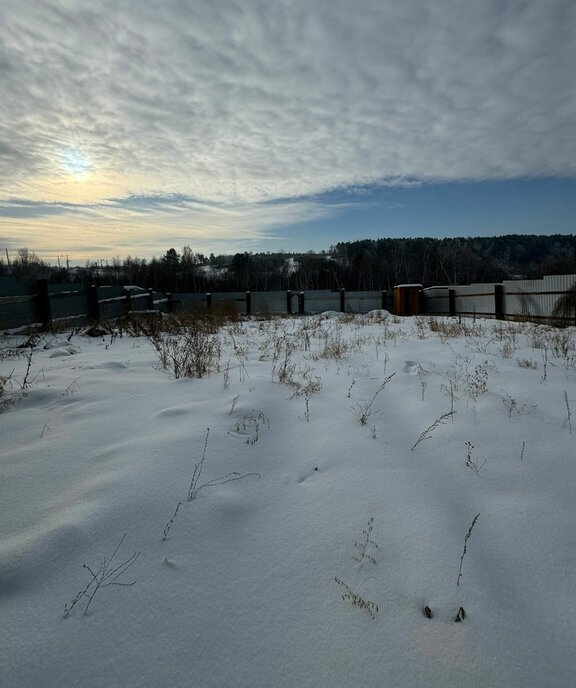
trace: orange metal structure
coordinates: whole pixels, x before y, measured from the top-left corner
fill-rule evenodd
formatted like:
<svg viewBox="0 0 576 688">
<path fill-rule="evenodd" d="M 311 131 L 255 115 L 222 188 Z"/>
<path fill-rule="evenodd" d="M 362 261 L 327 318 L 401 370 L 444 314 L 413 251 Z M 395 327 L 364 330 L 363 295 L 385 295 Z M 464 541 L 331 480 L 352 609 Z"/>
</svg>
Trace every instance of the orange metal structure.
<svg viewBox="0 0 576 688">
<path fill-rule="evenodd" d="M 395 286 L 393 292 L 393 309 L 395 315 L 404 316 L 419 315 L 422 311 L 422 284 L 407 284 Z"/>
</svg>

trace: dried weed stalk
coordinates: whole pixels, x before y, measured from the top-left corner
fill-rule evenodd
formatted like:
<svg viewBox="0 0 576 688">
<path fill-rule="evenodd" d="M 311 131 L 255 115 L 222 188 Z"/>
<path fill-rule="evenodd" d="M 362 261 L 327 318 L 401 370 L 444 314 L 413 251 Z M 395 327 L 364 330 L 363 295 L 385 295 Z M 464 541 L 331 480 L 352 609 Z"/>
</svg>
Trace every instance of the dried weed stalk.
<svg viewBox="0 0 576 688">
<path fill-rule="evenodd" d="M 353 557 L 355 561 L 361 564 L 366 560 L 375 564 L 376 560 L 368 551 L 371 547 L 378 548 L 378 544 L 370 538 L 373 528 L 374 517 L 371 517 L 368 522 L 367 527 L 362 532 L 363 537 L 360 542 L 356 541 L 354 545 L 358 552 L 356 556 Z"/>
<path fill-rule="evenodd" d="M 356 403 L 350 410 L 355 416 L 360 424 L 361 425 L 366 425 L 371 416 L 379 412 L 373 410 L 373 406 L 376 399 L 393 377 L 394 377 L 395 373 L 393 373 L 386 377 L 383 382 L 373 396 L 369 402 L 361 401 Z"/>
<path fill-rule="evenodd" d="M 423 441 L 431 438 L 431 433 L 441 425 L 446 423 L 448 419 L 452 417 L 457 411 L 450 411 L 443 414 L 435 420 L 433 424 L 429 426 L 426 430 L 424 430 L 411 448 L 411 452 L 413 450 Z"/>
<path fill-rule="evenodd" d="M 374 621 L 375 615 L 379 610 L 378 605 L 370 601 L 364 599 L 360 596 L 352 591 L 350 587 L 336 576 L 334 581 L 346 591 L 341 595 L 343 600 L 348 600 L 355 606 L 361 609 L 365 609 Z"/>
<path fill-rule="evenodd" d="M 68 617 L 74 607 L 84 598 L 89 599 L 83 613 L 85 616 L 95 596 L 100 589 L 111 586 L 130 587 L 134 585 L 137 581 L 132 581 L 127 583 L 119 580 L 124 573 L 135 563 L 141 552 L 135 552 L 129 557 L 118 565 L 113 565 L 113 561 L 121 546 L 127 534 L 124 534 L 119 543 L 110 557 L 103 560 L 95 573 L 87 564 L 82 565 L 91 574 L 91 579 L 86 587 L 76 595 L 70 603 L 65 605 L 64 612 L 64 617 Z"/>
<path fill-rule="evenodd" d="M 463 561 L 465 555 L 467 551 L 467 544 L 470 537 L 473 529 L 481 513 L 478 513 L 474 518 L 465 536 L 464 541 L 464 546 L 462 555 L 461 555 L 459 571 L 457 581 L 457 586 L 459 586 L 462 575 L 462 571 Z"/>
</svg>

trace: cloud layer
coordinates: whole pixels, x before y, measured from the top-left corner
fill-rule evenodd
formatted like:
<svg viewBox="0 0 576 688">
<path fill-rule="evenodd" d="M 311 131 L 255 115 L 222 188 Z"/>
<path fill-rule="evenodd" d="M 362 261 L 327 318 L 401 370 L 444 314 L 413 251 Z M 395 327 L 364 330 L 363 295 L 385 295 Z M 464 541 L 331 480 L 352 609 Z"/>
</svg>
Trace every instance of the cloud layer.
<svg viewBox="0 0 576 688">
<path fill-rule="evenodd" d="M 109 1 L 4 0 L 0 12 L 1 168 L 4 190 L 17 196 L 31 195 L 34 182 L 67 178 L 75 173 L 63 161 L 73 150 L 85 157 L 95 184 L 102 181 L 119 192 L 181 192 L 203 200 L 233 203 L 307 195 L 354 184 L 411 179 L 478 179 L 523 176 L 572 175 L 576 174 L 576 79 L 576 5 L 570 0 L 486 0 L 479 2 L 408 0 L 346 0 L 218 0 L 141 0 L 124 3 Z"/>
<path fill-rule="evenodd" d="M 335 189 L 355 189 L 367 184 L 402 184 L 432 181 L 503 179 L 519 177 L 576 176 L 576 4 L 571 0 L 483 0 L 478 2 L 414 0 L 178 0 L 97 0 L 2 0 L 0 12 L 0 197 L 5 200 L 0 215 L 20 218 L 74 216 L 107 213 L 110 221 L 123 224 L 131 199 L 171 198 L 170 214 L 178 215 L 175 205 L 212 222 L 225 211 L 245 211 L 239 229 L 251 222 L 254 233 L 304 215 L 327 212 L 325 207 L 300 199 L 292 210 L 287 200 L 307 198 Z M 257 204 L 279 200 L 274 221 Z"/>
</svg>

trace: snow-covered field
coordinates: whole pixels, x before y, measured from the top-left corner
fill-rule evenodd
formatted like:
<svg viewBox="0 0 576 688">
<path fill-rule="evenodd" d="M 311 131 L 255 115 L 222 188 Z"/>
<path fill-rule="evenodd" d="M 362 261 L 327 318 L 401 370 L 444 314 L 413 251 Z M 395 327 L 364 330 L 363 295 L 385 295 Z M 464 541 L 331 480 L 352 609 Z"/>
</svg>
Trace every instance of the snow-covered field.
<svg viewBox="0 0 576 688">
<path fill-rule="evenodd" d="M 571 688 L 576 682 L 576 329 L 484 321 L 397 319 L 381 312 L 344 319 L 337 315 L 228 324 L 217 335 L 221 348 L 218 370 L 197 378 L 171 376 L 146 336 L 44 335 L 27 348 L 15 349 L 26 337 L 1 337 L 0 456 L 0 684 L 8 688 L 131 687 L 327 688 L 439 686 Z"/>
</svg>

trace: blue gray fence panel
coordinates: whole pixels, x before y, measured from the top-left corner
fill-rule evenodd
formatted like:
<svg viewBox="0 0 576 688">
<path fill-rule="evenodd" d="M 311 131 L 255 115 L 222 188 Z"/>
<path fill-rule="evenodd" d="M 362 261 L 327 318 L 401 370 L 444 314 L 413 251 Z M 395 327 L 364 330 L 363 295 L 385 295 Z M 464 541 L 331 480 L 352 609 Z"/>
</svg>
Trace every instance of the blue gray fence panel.
<svg viewBox="0 0 576 688">
<path fill-rule="evenodd" d="M 252 306 L 252 314 L 265 313 L 271 313 L 275 314 L 282 313 L 286 313 L 287 309 L 287 293 L 284 291 L 272 291 L 268 292 L 251 292 Z M 293 312 L 297 312 L 297 299 L 293 297 Z"/>
<path fill-rule="evenodd" d="M 424 312 L 433 315 L 448 315 L 450 311 L 449 306 L 449 287 L 439 287 L 431 287 L 423 290 L 424 302 Z"/>
<path fill-rule="evenodd" d="M 6 297 L 30 295 L 31 291 L 29 287 L 19 281 L 15 277 L 9 276 L 2 276 L 0 279 L 0 297 Z"/>
<path fill-rule="evenodd" d="M 119 318 L 124 314 L 125 308 L 124 289 L 120 286 L 104 286 L 98 288 L 98 296 L 100 303 L 100 318 L 103 320 Z"/>
<path fill-rule="evenodd" d="M 340 311 L 340 293 L 327 290 L 319 290 L 315 291 L 305 291 L 305 313 L 319 313 L 327 311 Z M 298 313 L 297 308 L 294 312 Z"/>
<path fill-rule="evenodd" d="M 346 292 L 345 308 L 347 313 L 367 313 L 373 310 L 380 309 L 382 306 L 382 291 L 355 291 L 353 292 Z"/>
<path fill-rule="evenodd" d="M 0 297 L 0 330 L 9 329 L 13 329 L 28 325 L 34 324 L 38 322 L 36 299 L 32 294 L 27 296 L 7 297 Z"/>
<path fill-rule="evenodd" d="M 86 293 L 82 293 L 59 298 L 51 298 L 50 301 L 52 319 L 57 319 L 77 317 L 89 317 L 88 299 Z"/>
<path fill-rule="evenodd" d="M 136 311 L 137 312 L 150 310 L 149 301 L 149 297 L 148 293 L 140 292 L 132 293 L 131 298 L 130 304 L 130 308 L 132 312 Z"/>
<path fill-rule="evenodd" d="M 494 284 L 471 284 L 471 285 L 455 287 L 455 312 L 467 316 L 477 316 L 493 315 L 495 311 Z"/>
</svg>

